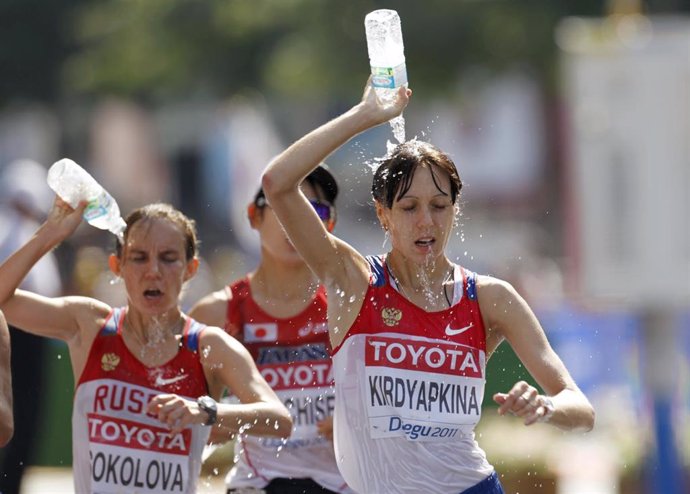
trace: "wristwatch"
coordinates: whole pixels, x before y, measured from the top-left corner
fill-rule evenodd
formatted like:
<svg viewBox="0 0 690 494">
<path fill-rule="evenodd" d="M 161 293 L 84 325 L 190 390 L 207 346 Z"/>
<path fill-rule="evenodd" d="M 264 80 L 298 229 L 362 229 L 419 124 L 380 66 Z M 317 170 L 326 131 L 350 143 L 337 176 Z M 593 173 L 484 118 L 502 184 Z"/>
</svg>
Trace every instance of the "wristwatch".
<svg viewBox="0 0 690 494">
<path fill-rule="evenodd" d="M 217 404 L 215 400 L 209 396 L 205 395 L 198 398 L 197 401 L 199 408 L 207 413 L 208 417 L 204 425 L 209 426 L 213 425 L 217 419 Z"/>
</svg>

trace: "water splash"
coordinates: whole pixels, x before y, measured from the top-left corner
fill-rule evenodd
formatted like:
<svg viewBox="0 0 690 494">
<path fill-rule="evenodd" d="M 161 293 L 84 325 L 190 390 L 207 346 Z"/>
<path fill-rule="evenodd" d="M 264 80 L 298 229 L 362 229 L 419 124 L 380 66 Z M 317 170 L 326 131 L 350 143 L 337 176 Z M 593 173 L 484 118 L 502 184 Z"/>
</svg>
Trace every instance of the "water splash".
<svg viewBox="0 0 690 494">
<path fill-rule="evenodd" d="M 394 137 L 396 138 L 399 143 L 405 142 L 405 122 L 404 118 L 401 113 L 401 115 L 389 121 L 393 132 Z"/>
<path fill-rule="evenodd" d="M 435 271 L 435 260 L 431 251 L 429 251 L 426 256 L 422 269 L 418 271 L 417 278 L 419 279 L 424 297 L 429 305 L 429 307 L 433 307 L 440 296 L 434 293 L 431 286 L 431 282 L 428 273 Z"/>
<path fill-rule="evenodd" d="M 148 328 L 147 334 L 148 338 L 141 348 L 140 355 L 142 361 L 153 360 L 159 360 L 164 357 L 162 345 L 165 341 L 169 330 L 170 329 L 168 324 L 164 324 L 160 319 L 154 317 L 151 324 Z"/>
<path fill-rule="evenodd" d="M 110 279 L 108 280 L 108 284 L 112 286 L 122 283 L 122 278 L 118 276 L 114 275 L 111 275 Z"/>
</svg>

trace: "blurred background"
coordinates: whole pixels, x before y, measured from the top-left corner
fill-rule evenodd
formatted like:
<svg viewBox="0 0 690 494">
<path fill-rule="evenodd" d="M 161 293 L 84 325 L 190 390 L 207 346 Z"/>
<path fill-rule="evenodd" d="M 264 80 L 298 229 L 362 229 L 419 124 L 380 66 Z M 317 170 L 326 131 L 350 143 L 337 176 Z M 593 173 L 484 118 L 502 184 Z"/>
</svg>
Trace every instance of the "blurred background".
<svg viewBox="0 0 690 494">
<path fill-rule="evenodd" d="M 170 202 L 198 221 L 203 268 L 184 294 L 184 307 L 255 267 L 259 241 L 246 222 L 246 210 L 266 163 L 292 141 L 358 102 L 369 71 L 363 22 L 365 14 L 379 8 L 397 9 L 402 21 L 408 77 L 415 96 L 405 113 L 407 137 L 430 141 L 452 155 L 463 179 L 462 215 L 447 252 L 453 260 L 473 270 L 510 280 L 536 311 L 551 342 L 597 410 L 597 428 L 587 435 L 563 434 L 543 424 L 529 428 L 496 414 L 490 395 L 528 377 L 507 344 L 490 360 L 484 414 L 477 436 L 510 493 L 682 493 L 690 487 L 690 2 L 679 0 L 635 1 L 553 0 L 375 1 L 348 0 L 0 0 L 0 254 L 5 258 L 32 232 L 53 200 L 45 185 L 45 169 L 64 156 L 87 168 L 117 200 L 123 213 L 152 201 Z M 17 477 L 26 466 L 25 480 L 71 465 L 70 415 L 73 384 L 66 347 L 60 341 L 21 340 L 14 331 L 13 359 L 24 366 L 15 372 L 17 433 L 13 444 L 1 451 L 0 493 L 19 492 Z M 366 253 L 384 252 L 383 235 L 374 216 L 370 191 L 373 165 L 393 136 L 385 124 L 352 140 L 327 161 L 342 186 L 335 233 Z M 35 273 L 32 289 L 47 294 L 87 294 L 117 305 L 124 302 L 123 287 L 107 272 L 107 256 L 115 242 L 109 233 L 84 225 Z M 230 466 L 222 459 L 203 471 L 210 482 Z"/>
</svg>

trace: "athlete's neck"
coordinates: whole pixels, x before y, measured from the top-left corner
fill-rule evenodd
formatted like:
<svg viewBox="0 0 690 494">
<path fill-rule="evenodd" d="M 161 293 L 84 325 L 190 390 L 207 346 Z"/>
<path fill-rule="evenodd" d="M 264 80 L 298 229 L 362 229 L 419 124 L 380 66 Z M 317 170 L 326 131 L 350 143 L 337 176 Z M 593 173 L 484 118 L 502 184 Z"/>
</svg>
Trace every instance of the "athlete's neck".
<svg viewBox="0 0 690 494">
<path fill-rule="evenodd" d="M 182 328 L 184 321 L 181 311 L 177 308 L 165 313 L 153 315 L 143 314 L 128 307 L 125 315 L 124 324 L 125 330 L 138 340 L 145 343 L 155 340 L 165 339 L 179 334 Z"/>
<path fill-rule="evenodd" d="M 444 310 L 452 306 L 453 295 L 453 266 L 445 256 L 436 263 L 429 262 L 422 265 L 406 260 L 402 256 L 392 253 L 387 256 L 386 262 L 388 273 L 393 285 L 401 295 L 417 306 L 429 312 L 434 312 Z"/>
<path fill-rule="evenodd" d="M 401 254 L 396 251 L 391 251 L 386 256 L 386 263 L 395 278 L 396 283 L 402 283 L 406 288 L 417 291 L 422 290 L 428 291 L 430 289 L 442 287 L 452 275 L 453 265 L 444 255 L 435 260 L 431 259 L 423 264 L 417 263 L 406 258 Z"/>
<path fill-rule="evenodd" d="M 284 263 L 271 263 L 263 260 L 254 273 L 249 274 L 249 278 L 252 297 L 257 304 L 270 315 L 277 317 L 288 317 L 300 313 L 313 299 L 319 286 L 319 282 L 307 265 L 303 263 L 288 265 Z"/>
</svg>

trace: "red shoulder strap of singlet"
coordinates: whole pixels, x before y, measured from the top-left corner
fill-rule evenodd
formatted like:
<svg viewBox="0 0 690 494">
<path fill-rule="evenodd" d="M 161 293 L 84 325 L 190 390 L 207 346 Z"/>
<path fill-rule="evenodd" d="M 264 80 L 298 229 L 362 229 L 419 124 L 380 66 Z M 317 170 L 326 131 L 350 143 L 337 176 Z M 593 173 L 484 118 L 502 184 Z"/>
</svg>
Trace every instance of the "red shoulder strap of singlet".
<svg viewBox="0 0 690 494">
<path fill-rule="evenodd" d="M 228 301 L 226 309 L 226 314 L 224 327 L 225 331 L 234 336 L 241 331 L 241 322 L 243 319 L 243 302 L 250 296 L 249 277 L 245 277 L 226 287 L 226 291 L 228 294 Z"/>
</svg>

